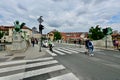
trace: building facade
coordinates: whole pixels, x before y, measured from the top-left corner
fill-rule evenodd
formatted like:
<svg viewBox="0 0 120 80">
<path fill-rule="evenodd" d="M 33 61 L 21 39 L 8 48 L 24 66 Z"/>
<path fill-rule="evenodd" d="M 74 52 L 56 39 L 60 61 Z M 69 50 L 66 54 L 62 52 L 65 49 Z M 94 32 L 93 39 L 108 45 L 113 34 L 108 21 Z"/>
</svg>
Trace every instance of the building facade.
<svg viewBox="0 0 120 80">
<path fill-rule="evenodd" d="M 4 32 L 4 36 L 0 39 L 1 42 L 12 42 L 13 38 L 12 40 L 13 36 L 14 26 L 0 26 L 0 31 Z M 32 34 L 32 30 L 26 26 L 23 26 L 22 30 L 26 35 L 27 38 L 30 38 Z M 22 35 L 24 35 L 23 33 Z"/>
<path fill-rule="evenodd" d="M 88 34 L 87 32 L 61 32 L 62 39 L 63 41 L 68 43 L 72 43 L 76 42 L 79 43 L 79 41 L 83 41 L 87 38 Z"/>
<path fill-rule="evenodd" d="M 60 32 L 61 34 L 61 41 L 64 42 L 69 43 L 73 43 L 74 41 L 78 42 L 79 41 L 83 41 L 87 38 L 88 34 L 87 32 Z M 54 30 L 52 31 L 47 34 L 48 40 L 49 38 L 52 42 L 54 39 L 54 32 L 58 30 Z"/>
</svg>

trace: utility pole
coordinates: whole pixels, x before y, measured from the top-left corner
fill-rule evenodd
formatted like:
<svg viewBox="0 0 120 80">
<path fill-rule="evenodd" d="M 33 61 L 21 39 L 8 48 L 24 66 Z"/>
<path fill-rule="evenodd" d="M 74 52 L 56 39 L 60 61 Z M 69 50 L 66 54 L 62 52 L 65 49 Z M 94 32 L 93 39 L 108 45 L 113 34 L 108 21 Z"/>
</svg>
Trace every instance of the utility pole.
<svg viewBox="0 0 120 80">
<path fill-rule="evenodd" d="M 40 43 L 39 46 L 40 44 L 39 52 L 41 52 L 42 40 L 42 31 L 44 28 L 45 27 L 41 24 L 43 21 L 42 16 L 41 16 L 37 19 L 40 24 L 39 25 L 39 32 L 41 35 L 40 39 Z"/>
</svg>

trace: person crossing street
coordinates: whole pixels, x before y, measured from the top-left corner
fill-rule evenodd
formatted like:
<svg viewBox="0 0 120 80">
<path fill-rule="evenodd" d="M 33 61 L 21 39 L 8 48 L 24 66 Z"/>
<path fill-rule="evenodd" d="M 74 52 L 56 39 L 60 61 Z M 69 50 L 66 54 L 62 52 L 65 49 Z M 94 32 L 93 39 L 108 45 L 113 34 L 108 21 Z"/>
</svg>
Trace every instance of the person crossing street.
<svg viewBox="0 0 120 80">
<path fill-rule="evenodd" d="M 52 53 L 53 52 L 53 48 L 52 50 L 53 46 L 52 43 L 49 39 L 48 43 L 49 45 L 49 49 Z"/>
</svg>

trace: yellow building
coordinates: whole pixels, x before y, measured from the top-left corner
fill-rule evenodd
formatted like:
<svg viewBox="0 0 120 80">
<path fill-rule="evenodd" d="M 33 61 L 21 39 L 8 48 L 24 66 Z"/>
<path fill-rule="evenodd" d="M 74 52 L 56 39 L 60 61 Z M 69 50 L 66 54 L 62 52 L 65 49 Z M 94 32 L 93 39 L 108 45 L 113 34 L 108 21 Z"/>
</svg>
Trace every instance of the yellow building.
<svg viewBox="0 0 120 80">
<path fill-rule="evenodd" d="M 55 28 L 54 30 L 48 33 L 47 34 L 47 38 L 51 40 L 52 42 L 54 39 L 54 32 L 58 32 L 57 31 Z"/>
<path fill-rule="evenodd" d="M 54 34 L 55 33 L 51 32 L 47 34 L 48 40 L 49 38 L 52 42 L 54 39 Z"/>
</svg>

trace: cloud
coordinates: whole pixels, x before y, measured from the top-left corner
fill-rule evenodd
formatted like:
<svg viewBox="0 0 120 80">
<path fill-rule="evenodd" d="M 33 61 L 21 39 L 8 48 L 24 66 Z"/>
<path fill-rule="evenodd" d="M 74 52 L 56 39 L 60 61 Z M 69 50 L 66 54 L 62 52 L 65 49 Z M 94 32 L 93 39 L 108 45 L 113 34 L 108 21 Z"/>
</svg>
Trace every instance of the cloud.
<svg viewBox="0 0 120 80">
<path fill-rule="evenodd" d="M 19 9 L 20 8 L 22 10 L 27 11 L 27 8 L 26 8 L 20 4 L 17 5 Z"/>
<path fill-rule="evenodd" d="M 43 18 L 44 22 L 42 23 L 45 27 L 44 31 L 47 32 L 55 28 L 63 32 L 68 31 L 66 32 L 71 31 L 78 32 L 82 31 L 85 32 L 90 30 L 88 29 L 92 26 L 98 25 L 98 24 L 104 27 L 105 26 L 110 26 L 115 30 L 119 28 L 119 24 L 120 18 L 119 19 L 120 9 L 120 1 L 118 0 L 41 0 L 43 1 L 37 0 L 8 0 L 10 1 L 5 0 L 1 0 L 0 3 L 0 12 L 1 10 L 0 17 L 0 25 L 12 25 L 15 20 L 19 20 L 21 22 L 25 22 L 27 26 L 28 26 L 31 28 L 35 26 L 36 27 L 38 27 L 39 23 L 37 20 L 40 17 L 38 16 L 43 16 Z M 10 4 L 11 2 L 12 4 L 12 5 Z"/>
</svg>

